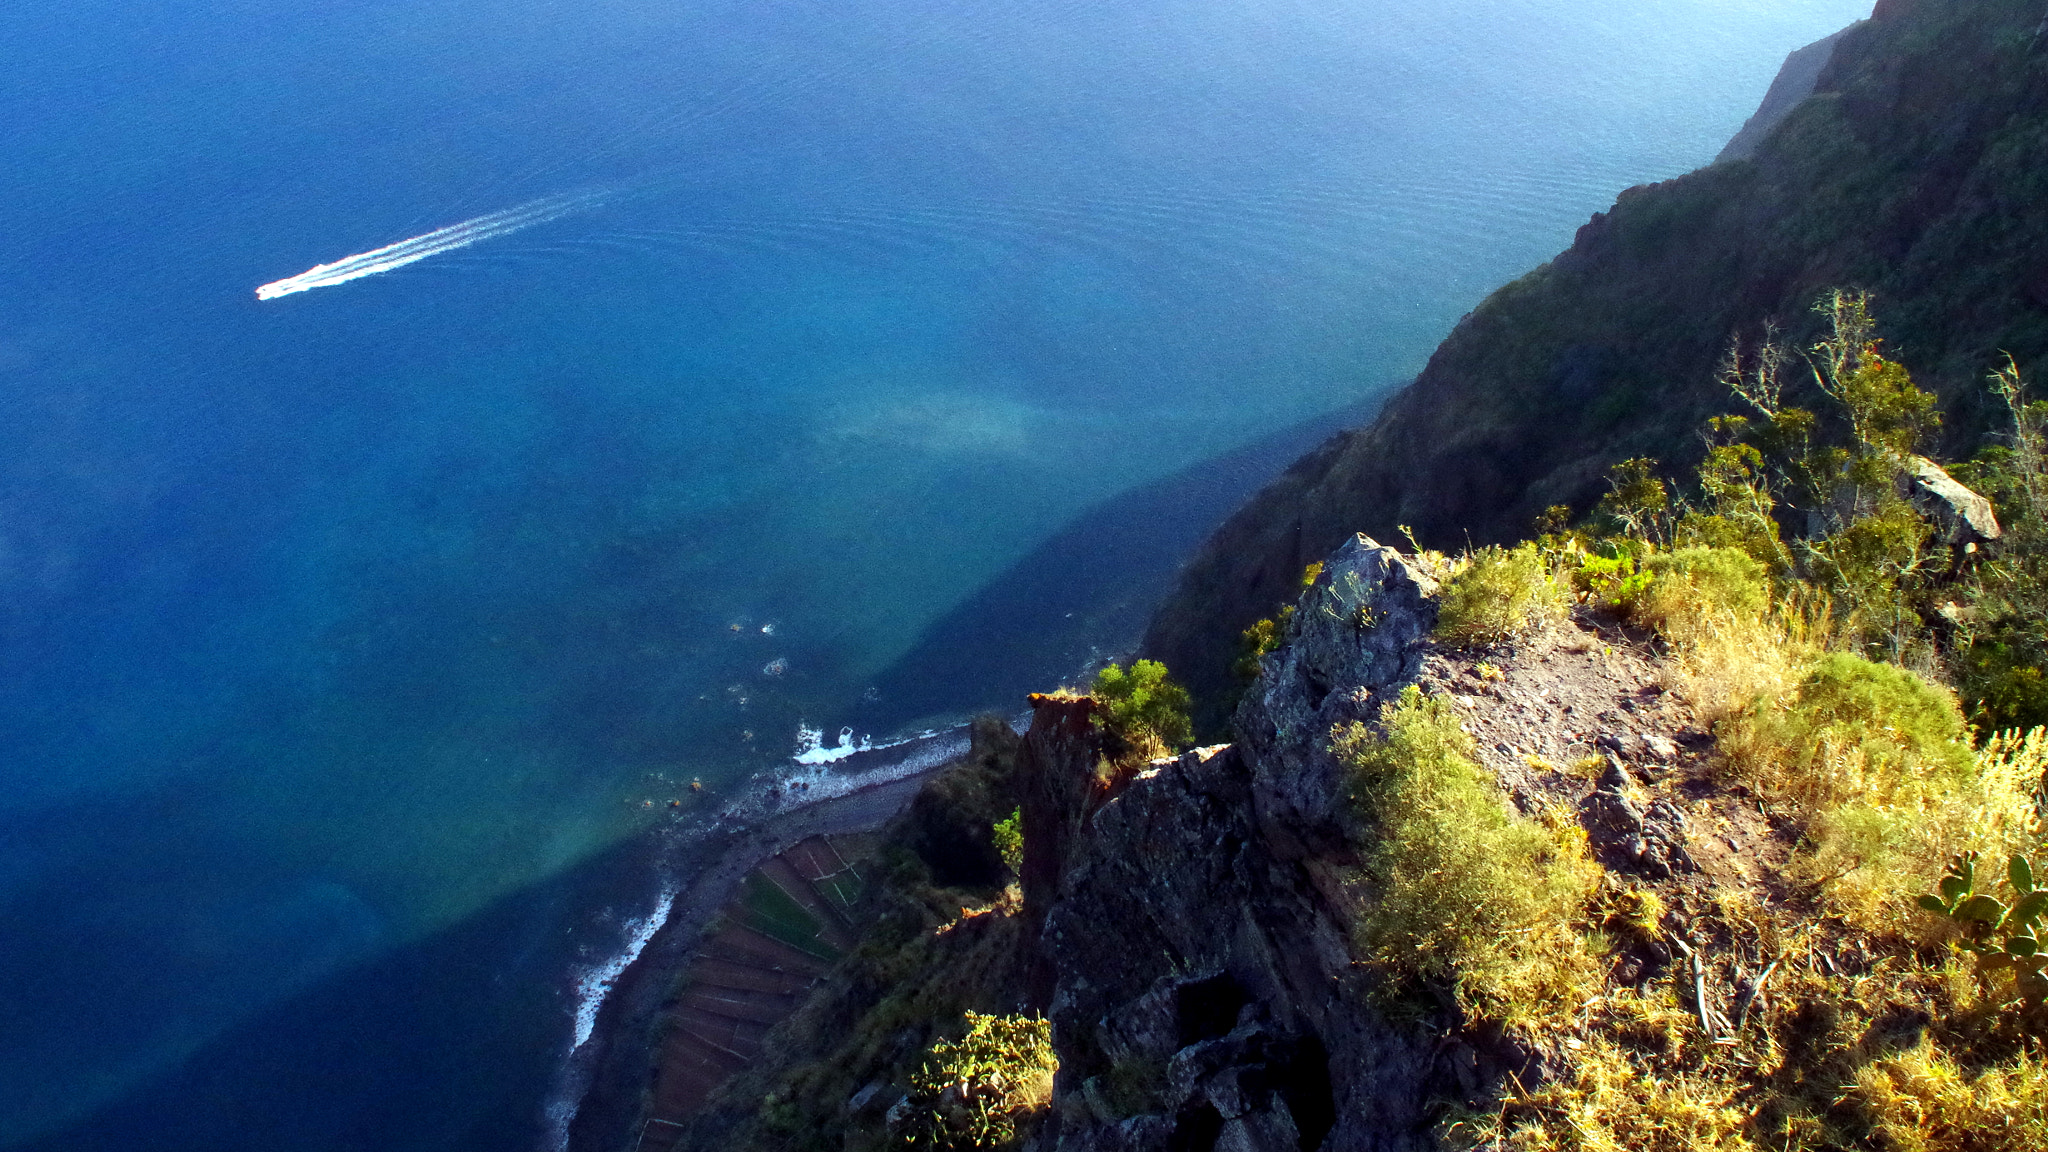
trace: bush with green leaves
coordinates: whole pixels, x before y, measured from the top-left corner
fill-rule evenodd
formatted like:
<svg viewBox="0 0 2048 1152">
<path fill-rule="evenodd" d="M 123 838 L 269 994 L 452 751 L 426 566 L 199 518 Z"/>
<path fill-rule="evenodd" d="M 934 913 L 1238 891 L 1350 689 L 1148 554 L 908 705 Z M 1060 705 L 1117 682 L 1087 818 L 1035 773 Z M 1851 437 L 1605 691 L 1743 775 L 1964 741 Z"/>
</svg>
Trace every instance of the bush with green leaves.
<svg viewBox="0 0 2048 1152">
<path fill-rule="evenodd" d="M 992 843 L 1001 859 L 1012 875 L 1020 875 L 1023 849 L 1023 836 L 1021 826 L 1021 808 L 1012 811 L 1010 815 L 992 825 Z"/>
<path fill-rule="evenodd" d="M 1730 547 L 1692 547 L 1644 556 L 1637 579 L 1618 588 L 1619 605 L 1634 621 L 1649 626 L 1679 645 L 1695 645 L 1714 632 L 1760 620 L 1772 607 L 1771 583 L 1765 566 L 1743 551 Z"/>
<path fill-rule="evenodd" d="M 1028 1115 L 1049 1105 L 1057 1059 L 1051 1045 L 1051 1021 L 1036 1017 L 987 1015 L 971 1011 L 965 1014 L 966 1031 L 960 1040 L 936 1040 L 910 1080 L 903 1138 L 910 1146 L 923 1149 L 990 1149 L 1011 1146 L 1018 1140 Z"/>
<path fill-rule="evenodd" d="M 1554 570 L 1552 560 L 1531 542 L 1511 548 L 1484 546 L 1460 561 L 1442 588 L 1435 636 L 1455 646 L 1480 647 L 1502 643 L 1563 618 L 1570 605 L 1569 583 Z"/>
<path fill-rule="evenodd" d="M 1618 609 L 1632 602 L 1649 584 L 1653 577 L 1642 569 L 1641 561 L 1652 549 L 1646 542 L 1625 537 L 1611 537 L 1594 541 L 1581 555 L 1570 577 L 1573 588 L 1594 603 Z"/>
<path fill-rule="evenodd" d="M 1673 505 L 1667 486 L 1655 473 L 1656 459 L 1638 457 L 1624 460 L 1609 469 L 1609 492 L 1602 496 L 1595 510 L 1596 517 L 1605 521 L 1616 534 L 1657 543 L 1667 540 L 1673 512 Z"/>
<path fill-rule="evenodd" d="M 1958 478 L 1994 501 L 2005 536 L 1989 559 L 1973 569 L 1966 610 L 1945 614 L 1958 634 L 1958 681 L 1976 722 L 1985 729 L 2031 728 L 2048 724 L 2048 600 L 2048 401 L 2033 401 L 2011 357 L 1990 375 L 1991 386 L 2006 408 L 2012 422 L 1999 443 L 1986 448 L 1971 462 L 1954 470 Z"/>
<path fill-rule="evenodd" d="M 1909 934 L 1896 906 L 1896 893 L 1930 886 L 1938 863 L 1971 844 L 2020 848 L 2031 828 L 2042 769 L 2040 749 L 2031 741 L 1995 741 L 1975 750 L 1953 693 L 1904 668 L 1836 651 L 1820 655 L 1786 698 L 1763 697 L 1719 726 L 1717 734 L 1725 765 L 1781 807 L 1804 831 L 1802 848 L 1789 872 L 1817 884 L 1834 910 L 1861 928 L 1891 934 Z"/>
<path fill-rule="evenodd" d="M 1161 662 L 1139 659 L 1127 670 L 1112 663 L 1097 673 L 1090 693 L 1104 709 L 1105 729 L 1115 747 L 1110 750 L 1112 762 L 1124 762 L 1170 754 L 1190 742 L 1193 730 L 1189 717 L 1190 696 L 1185 689 L 1168 678 L 1168 670 Z"/>
<path fill-rule="evenodd" d="M 1239 655 L 1232 667 L 1233 675 L 1241 685 L 1248 685 L 1258 678 L 1262 665 L 1262 658 L 1280 645 L 1288 624 L 1297 609 L 1295 603 L 1281 605 L 1273 617 L 1257 620 L 1240 634 Z M 1323 562 L 1317 561 L 1305 566 L 1298 586 L 1303 590 L 1312 587 L 1324 568 Z"/>
</svg>

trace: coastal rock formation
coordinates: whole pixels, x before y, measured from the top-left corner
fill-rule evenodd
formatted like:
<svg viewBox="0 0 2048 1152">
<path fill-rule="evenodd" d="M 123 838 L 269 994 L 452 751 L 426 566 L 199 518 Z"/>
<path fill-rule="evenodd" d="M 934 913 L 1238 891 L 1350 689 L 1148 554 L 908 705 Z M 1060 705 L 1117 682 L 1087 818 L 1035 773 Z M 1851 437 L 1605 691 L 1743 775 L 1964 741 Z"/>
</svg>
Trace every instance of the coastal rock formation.
<svg viewBox="0 0 2048 1152">
<path fill-rule="evenodd" d="M 1060 1059 L 1056 1113 L 1040 1137 L 1040 1148 L 1418 1149 L 1427 1146 L 1424 1100 L 1448 1084 L 1433 1039 L 1392 1027 L 1368 1002 L 1368 977 L 1352 963 L 1339 770 L 1326 745 L 1331 725 L 1370 716 L 1379 697 L 1418 676 L 1435 616 L 1434 583 L 1390 549 L 1358 536 L 1339 550 L 1301 600 L 1287 645 L 1269 656 L 1257 690 L 1239 710 L 1246 741 L 1154 763 L 1094 812 L 1045 925 L 1043 948 L 1058 976 L 1050 1007 Z M 1093 771 L 1093 763 L 1069 762 L 1069 777 Z"/>
<path fill-rule="evenodd" d="M 1055 977 L 1049 1008 L 1060 1063 L 1053 1109 L 1033 1146 L 1044 1152 L 1157 1149 L 1400 1150 L 1434 1148 L 1444 1106 L 1485 1101 L 1504 1082 L 1538 1086 L 1565 1067 L 1561 1054 L 1489 1025 L 1475 1026 L 1448 1002 L 1390 1017 L 1388 975 L 1361 961 L 1354 931 L 1375 890 L 1354 852 L 1364 833 L 1352 815 L 1343 769 L 1329 749 L 1331 729 L 1352 720 L 1376 721 L 1379 705 L 1411 684 L 1455 704 L 1484 764 L 1516 807 L 1576 812 L 1597 862 L 1632 883 L 1661 884 L 1679 907 L 1714 885 L 1724 891 L 1762 884 L 1789 844 L 1741 802 L 1703 783 L 1705 735 L 1684 703 L 1663 688 L 1663 661 L 1650 646 L 1593 613 L 1485 654 L 1446 649 L 1432 639 L 1436 583 L 1408 557 L 1356 535 L 1328 559 L 1236 715 L 1242 741 L 1154 762 L 1104 798 L 1082 786 L 1068 791 L 1082 808 L 1040 945 Z M 1672 954 L 1648 943 L 1617 955 L 1615 977 L 1630 985 L 1667 969 Z M 1078 754 L 1038 770 L 1092 781 L 1097 765 L 1080 743 L 1065 743 Z M 1710 843 L 1693 838 L 1701 823 L 1724 830 Z M 1603 762 L 1597 778 L 1560 766 Z M 1064 717 L 1030 738 L 1051 737 Z"/>
<path fill-rule="evenodd" d="M 1797 105 L 1812 94 L 1823 70 L 1832 58 L 1837 43 L 1849 29 L 1845 29 L 1788 54 L 1757 110 L 1715 158 L 1716 163 L 1752 157 L 1764 140 Z"/>
</svg>

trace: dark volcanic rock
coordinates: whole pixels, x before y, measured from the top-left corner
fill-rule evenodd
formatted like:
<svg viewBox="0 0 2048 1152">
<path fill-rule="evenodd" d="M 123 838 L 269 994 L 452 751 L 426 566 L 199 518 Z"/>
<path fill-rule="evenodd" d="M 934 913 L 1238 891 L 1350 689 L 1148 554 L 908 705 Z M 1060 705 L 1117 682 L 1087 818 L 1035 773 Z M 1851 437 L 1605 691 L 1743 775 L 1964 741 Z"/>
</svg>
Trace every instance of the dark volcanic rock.
<svg viewBox="0 0 2048 1152">
<path fill-rule="evenodd" d="M 1416 678 L 1437 613 L 1436 584 L 1395 552 L 1362 535 L 1353 535 L 1325 562 L 1324 569 L 1300 600 L 1281 647 L 1267 656 L 1258 681 L 1240 704 L 1234 725 L 1249 759 L 1258 766 L 1260 828 L 1268 838 L 1298 854 L 1303 847 L 1327 847 L 1342 839 L 1334 808 L 1338 794 L 1336 765 L 1327 748 L 1329 730 L 1346 721 L 1371 719 L 1385 695 Z"/>
<path fill-rule="evenodd" d="M 1300 603 L 1285 647 L 1274 653 L 1238 716 L 1246 741 L 1157 762 L 1098 802 L 1080 801 L 1083 788 L 1041 782 L 1038 796 L 1062 795 L 1091 809 L 1079 820 L 1041 819 L 1067 835 L 1066 866 L 1040 942 L 1056 980 L 1050 1006 L 1060 1058 L 1054 1116 L 1038 1138 L 1041 1149 L 1420 1149 L 1431 1146 L 1425 1100 L 1464 1092 L 1459 1074 L 1425 1030 L 1392 1024 L 1370 1005 L 1369 976 L 1352 962 L 1338 772 L 1326 746 L 1330 726 L 1375 711 L 1378 698 L 1414 679 L 1435 613 L 1431 583 L 1393 552 L 1361 537 L 1344 545 Z M 1072 702 L 1042 703 L 1026 749 L 1079 748 L 1070 732 Z M 1094 765 L 1069 761 L 1069 778 Z"/>
<path fill-rule="evenodd" d="M 1311 864 L 1280 859 L 1253 827 L 1254 772 L 1234 749 L 1202 750 L 1153 767 L 1095 814 L 1089 839 L 1067 880 L 1068 892 L 1049 917 L 1044 944 L 1059 974 L 1051 1011 L 1061 1061 L 1054 1114 L 1038 1145 L 1046 1149 L 1163 1149 L 1181 1147 L 1419 1149 L 1429 1145 L 1422 1103 L 1435 1073 L 1433 1037 L 1392 1026 L 1368 1006 L 1367 978 L 1351 964 L 1346 918 L 1324 891 L 1332 876 Z M 1155 1082 L 1144 1097 L 1116 1100 L 1130 1115 L 1104 1104 L 1121 1084 L 1149 1072 Z"/>
</svg>

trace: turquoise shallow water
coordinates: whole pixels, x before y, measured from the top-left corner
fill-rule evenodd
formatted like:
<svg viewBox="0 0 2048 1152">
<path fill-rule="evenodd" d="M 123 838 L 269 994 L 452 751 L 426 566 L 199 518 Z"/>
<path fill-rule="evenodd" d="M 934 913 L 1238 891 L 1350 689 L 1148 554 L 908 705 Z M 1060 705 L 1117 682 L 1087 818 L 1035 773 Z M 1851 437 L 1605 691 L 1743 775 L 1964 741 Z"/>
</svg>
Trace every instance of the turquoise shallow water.
<svg viewBox="0 0 2048 1152">
<path fill-rule="evenodd" d="M 1014 688 L 972 650 L 1001 651 L 1003 616 L 949 650 L 944 700 L 898 666 L 936 624 L 1097 503 L 1341 407 L 1412 374 L 1463 310 L 1560 247 L 1619 188 L 1704 163 L 1754 106 L 1782 55 L 1863 13 L 1838 0 L 1422 3 L 635 3 L 207 4 L 89 1 L 0 18 L 0 749 L 0 1144 L 126 1148 L 531 1147 L 569 1031 L 574 976 L 611 952 L 656 887 L 627 839 L 692 776 L 722 789 L 791 755 L 799 723 L 885 734 Z M 357 281 L 258 303 L 255 286 L 541 197 L 604 192 L 584 210 Z"/>
</svg>

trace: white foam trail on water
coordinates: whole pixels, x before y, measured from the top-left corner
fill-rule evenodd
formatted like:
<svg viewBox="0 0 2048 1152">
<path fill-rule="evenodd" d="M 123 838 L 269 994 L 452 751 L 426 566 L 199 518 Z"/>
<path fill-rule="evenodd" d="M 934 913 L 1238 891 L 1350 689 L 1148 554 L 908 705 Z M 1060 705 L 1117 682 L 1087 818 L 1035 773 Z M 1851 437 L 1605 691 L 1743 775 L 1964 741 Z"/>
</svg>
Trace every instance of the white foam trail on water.
<svg viewBox="0 0 2048 1152">
<path fill-rule="evenodd" d="M 259 300 L 268 300 L 312 289 L 335 285 L 403 267 L 414 262 L 543 223 L 596 205 L 611 193 L 599 191 L 552 196 L 468 220 L 386 246 L 319 265 L 297 275 L 259 286 L 254 292 Z"/>
</svg>

